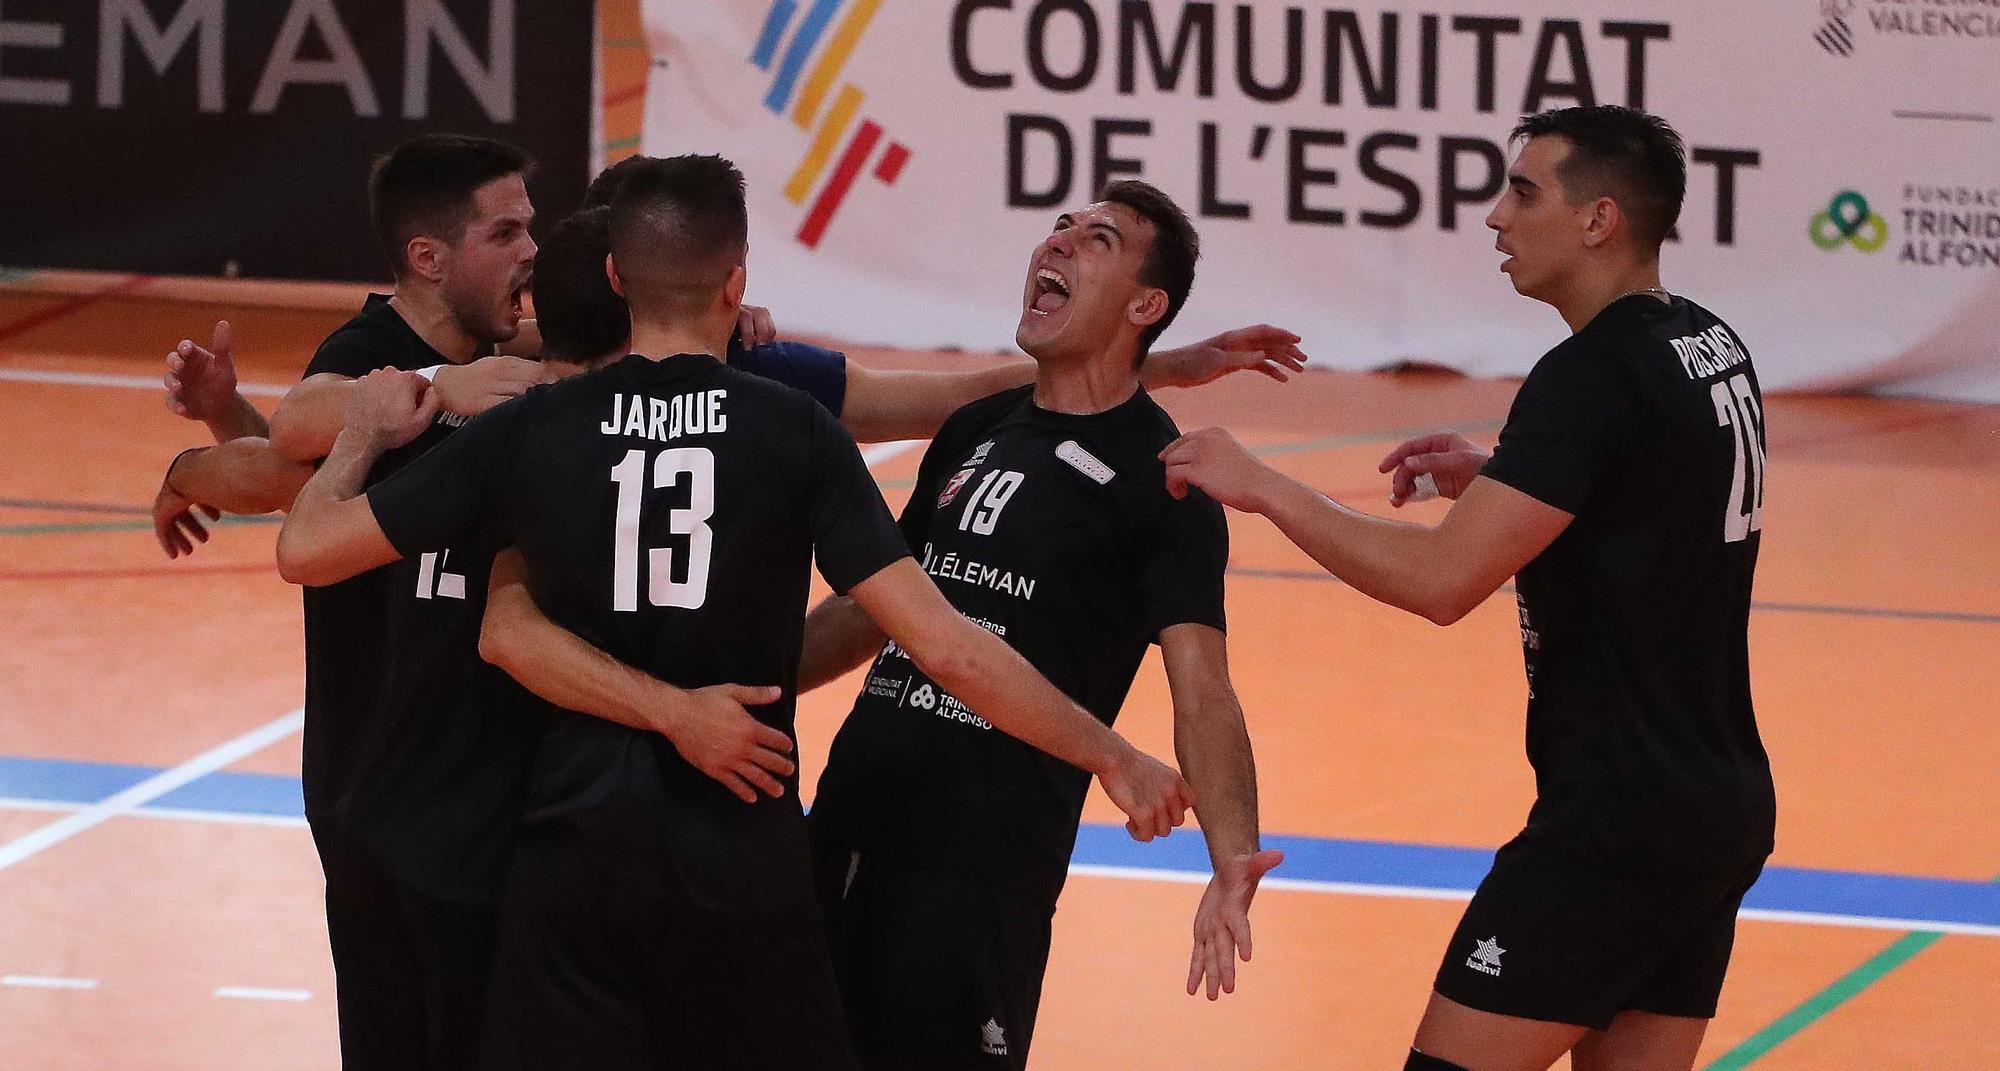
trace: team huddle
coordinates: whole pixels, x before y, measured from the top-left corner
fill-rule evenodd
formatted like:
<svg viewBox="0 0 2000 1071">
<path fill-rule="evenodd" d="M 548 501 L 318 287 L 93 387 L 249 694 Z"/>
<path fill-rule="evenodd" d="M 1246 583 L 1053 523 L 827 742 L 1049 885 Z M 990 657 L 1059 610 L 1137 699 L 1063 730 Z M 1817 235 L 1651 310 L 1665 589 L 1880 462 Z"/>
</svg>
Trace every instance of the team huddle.
<svg viewBox="0 0 2000 1071">
<path fill-rule="evenodd" d="M 487 139 L 427 134 L 382 157 L 368 180 L 372 216 L 396 283 L 328 338 L 268 422 L 236 392 L 227 325 L 208 348 L 184 340 L 168 358 L 169 405 L 215 435 L 168 466 L 154 520 L 170 557 L 207 538 L 199 514 L 288 512 L 276 552 L 283 577 L 306 588 L 306 812 L 323 868 L 344 1067 L 1024 1068 L 1059 900 L 1093 776 L 1143 842 L 1198 816 L 1214 873 L 1196 909 L 1186 991 L 1218 999 L 1250 956 L 1252 899 L 1282 855 L 1262 849 L 1250 731 L 1229 677 L 1224 609 L 1228 508 L 1263 514 L 1329 571 L 1371 597 L 1447 625 L 1517 575 L 1538 800 L 1452 936 L 1406 1066 L 1420 1069 L 1641 1068 L 1689 1068 L 1729 963 L 1736 907 L 1771 849 L 1773 790 L 1749 703 L 1746 623 L 1761 520 L 1764 414 L 1749 353 L 1721 320 L 1659 285 L 1658 256 L 1686 188 L 1680 139 L 1654 116 L 1601 106 L 1524 118 L 1507 190 L 1489 218 L 1517 291 L 1555 306 L 1574 333 L 1528 376 L 1491 455 L 1455 435 L 1413 438 L 1384 459 L 1396 505 L 1434 491 L 1457 501 L 1436 527 L 1360 515 L 1266 467 L 1219 428 L 1184 436 L 1149 393 L 1250 370 L 1282 380 L 1305 365 L 1296 335 L 1262 325 L 1155 352 L 1192 290 L 1201 243 L 1187 215 L 1157 187 L 1121 180 L 1060 217 L 1030 253 L 1015 342 L 1031 359 L 972 372 L 879 372 L 820 347 L 778 340 L 769 312 L 748 305 L 745 177 L 722 157 L 629 158 L 596 178 L 579 209 L 534 239 L 525 154 Z M 794 755 L 796 698 L 867 665 L 806 814 Z M 1112 728 L 1150 645 L 1158 644 L 1173 701 L 1175 764 L 1141 753 Z M 907 506 L 892 516 L 856 442 L 929 438 Z M 812 569 L 834 594 L 808 609 Z"/>
</svg>

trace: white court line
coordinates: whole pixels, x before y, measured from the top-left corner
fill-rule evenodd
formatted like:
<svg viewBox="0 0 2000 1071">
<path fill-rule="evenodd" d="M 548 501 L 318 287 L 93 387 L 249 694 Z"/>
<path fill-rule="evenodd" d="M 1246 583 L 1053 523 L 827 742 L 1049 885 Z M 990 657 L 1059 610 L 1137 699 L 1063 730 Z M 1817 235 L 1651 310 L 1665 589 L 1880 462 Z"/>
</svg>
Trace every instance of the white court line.
<svg viewBox="0 0 2000 1071">
<path fill-rule="evenodd" d="M 1751 908 L 1739 910 L 1740 919 L 1807 925 L 1905 932 L 1931 932 L 1986 937 L 2000 937 L 2000 925 L 1831 914 Z M 1266 877 L 1260 883 L 1260 888 L 1327 894 L 1469 902 L 1473 891 Z M 1200 872 L 1083 864 L 1071 864 L 1069 874 L 1118 880 L 1133 880 L 1185 884 L 1206 884 L 1211 876 Z"/>
<path fill-rule="evenodd" d="M 126 813 L 206 775 L 226 767 L 300 730 L 303 720 L 303 710 L 296 710 L 150 777 L 107 798 L 0 846 L 0 872 L 110 819 Z"/>
<path fill-rule="evenodd" d="M 60 385 L 106 387 L 153 390 L 165 393 L 163 377 L 148 377 L 68 372 L 49 370 L 17 368 L 0 368 L 0 380 Z M 239 382 L 238 391 L 247 396 L 284 397 L 290 389 L 290 385 Z"/>
<path fill-rule="evenodd" d="M 146 806 L 133 809 L 121 817 L 171 820 L 218 824 L 255 825 L 288 828 L 309 828 L 305 817 L 292 815 L 276 815 L 196 809 Z M 0 796 L 0 810 L 17 810 L 56 813 L 72 813 L 84 809 L 87 804 Z"/>
<path fill-rule="evenodd" d="M 218 998 L 288 1002 L 304 1002 L 311 1000 L 312 994 L 310 990 L 262 988 L 258 987 L 223 986 L 216 989 L 213 995 Z"/>
<path fill-rule="evenodd" d="M 100 981 L 96 979 L 50 976 L 14 975 L 0 976 L 0 985 L 30 988 L 85 990 L 97 989 Z"/>
<path fill-rule="evenodd" d="M 871 468 L 877 464 L 897 456 L 923 444 L 925 440 L 902 440 L 870 445 L 862 448 L 861 452 L 864 462 Z"/>
</svg>

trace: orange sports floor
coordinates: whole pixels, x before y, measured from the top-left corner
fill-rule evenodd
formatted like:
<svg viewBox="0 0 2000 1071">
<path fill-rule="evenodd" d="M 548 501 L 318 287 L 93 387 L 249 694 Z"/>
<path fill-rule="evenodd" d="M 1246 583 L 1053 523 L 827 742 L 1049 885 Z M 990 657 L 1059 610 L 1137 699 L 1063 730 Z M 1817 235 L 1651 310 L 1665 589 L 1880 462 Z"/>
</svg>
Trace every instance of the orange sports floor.
<svg viewBox="0 0 2000 1071">
<path fill-rule="evenodd" d="M 2000 407 L 1790 396 L 1771 401 L 1769 489 L 1752 645 L 1757 704 L 1781 792 L 1777 865 L 1977 881 L 2000 876 L 2000 554 Z M 283 389 L 341 311 L 226 308 L 160 299 L 139 284 L 105 300 L 0 292 L 0 757 L 174 767 L 293 712 L 302 698 L 299 597 L 275 576 L 271 523 L 227 525 L 191 559 L 166 562 L 143 521 L 168 457 L 203 434 L 164 411 L 156 381 L 168 345 L 233 315 L 245 382 Z M 338 1066 L 317 861 L 302 825 L 192 814 L 119 814 L 0 868 L 0 1068 L 228 1071 Z M 1516 831 L 1532 793 L 1522 745 L 1523 686 L 1513 606 L 1503 594 L 1447 631 L 1389 610 L 1323 578 L 1264 522 L 1233 516 L 1232 661 L 1258 754 L 1267 833 L 1492 848 Z M 1078 875 L 1063 900 L 1034 1055 L 1038 1068 L 1334 1069 L 1399 1067 L 1459 902 L 1267 888 L 1253 913 L 1257 953 L 1234 995 L 1215 1005 L 1182 994 L 1195 884 Z M 1747 920 L 1702 1067 L 1817 1070 L 2000 1067 L 2000 937 L 1912 936 L 1877 928 Z M 1362 508 L 1388 510 L 1375 462 L 1407 429 L 1465 425 L 1490 442 L 1514 385 L 1440 377 L 1312 373 L 1285 387 L 1253 376 L 1162 398 L 1186 428 L 1222 422 L 1292 473 Z M 1170 754 L 1167 692 L 1156 662 L 1144 668 L 1120 726 L 1144 748 Z M 807 785 L 856 683 L 850 678 L 801 704 Z M 20 840 L 79 811 L 0 799 L 0 859 Z M 230 770 L 296 775 L 299 737 L 279 725 L 272 743 L 226 765 Z M 893 505 L 901 502 L 919 455 L 910 449 L 875 465 Z M 864 363 L 938 365 L 975 358 L 860 352 Z M 1086 820 L 1113 821 L 1114 809 L 1094 795 Z"/>
</svg>

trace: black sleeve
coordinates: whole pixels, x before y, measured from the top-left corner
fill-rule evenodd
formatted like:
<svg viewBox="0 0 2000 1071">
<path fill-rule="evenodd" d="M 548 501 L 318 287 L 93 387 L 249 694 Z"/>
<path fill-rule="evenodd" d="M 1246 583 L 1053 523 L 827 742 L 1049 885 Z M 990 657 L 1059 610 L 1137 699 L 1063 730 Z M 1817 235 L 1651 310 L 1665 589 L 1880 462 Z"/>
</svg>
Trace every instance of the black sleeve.
<svg viewBox="0 0 2000 1071">
<path fill-rule="evenodd" d="M 830 414 L 817 403 L 808 403 L 810 412 L 808 497 L 817 569 L 837 595 L 842 593 L 910 553 L 855 442 Z"/>
<path fill-rule="evenodd" d="M 1145 626 L 1156 642 L 1161 631 L 1174 625 L 1192 623 L 1225 629 L 1224 578 L 1229 555 L 1228 530 L 1224 508 L 1203 493 L 1192 489 L 1184 499 L 1170 500 L 1142 536 L 1138 578 Z"/>
<path fill-rule="evenodd" d="M 513 461 L 525 423 L 521 414 L 534 400 L 525 396 L 501 404 L 475 418 L 431 450 L 367 491 L 367 498 L 379 525 L 393 546 L 405 557 L 448 546 L 474 532 L 490 532 L 498 539 L 512 539 L 505 522 Z"/>
<path fill-rule="evenodd" d="M 1642 428 L 1647 412 L 1644 396 L 1633 376 L 1615 354 L 1571 340 L 1545 356 L 1530 373 L 1516 395 L 1493 456 L 1481 473 L 1558 509 L 1577 515 L 1601 480 L 1628 455 Z"/>
<path fill-rule="evenodd" d="M 358 378 L 379 368 L 389 366 L 392 362 L 383 355 L 388 351 L 365 330 L 350 326 L 337 331 L 320 345 L 304 372 L 303 379 L 326 372 L 350 378 Z"/>
</svg>

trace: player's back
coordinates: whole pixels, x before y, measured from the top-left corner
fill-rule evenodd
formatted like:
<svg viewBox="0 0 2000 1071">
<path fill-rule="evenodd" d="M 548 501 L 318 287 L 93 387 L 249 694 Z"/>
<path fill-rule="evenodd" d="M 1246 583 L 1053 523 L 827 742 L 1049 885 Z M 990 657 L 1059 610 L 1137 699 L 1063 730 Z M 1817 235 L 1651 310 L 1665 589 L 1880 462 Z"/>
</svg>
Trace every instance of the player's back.
<svg viewBox="0 0 2000 1071">
<path fill-rule="evenodd" d="M 1714 314 L 1681 297 L 1666 304 L 1641 295 L 1620 300 L 1542 360 L 1524 383 L 1488 474 L 1576 515 L 1568 529 L 1518 575 L 1524 640 L 1530 675 L 1529 747 L 1542 795 L 1530 825 L 1565 829 L 1587 847 L 1633 864 L 1686 868 L 1768 852 L 1772 810 L 1769 766 L 1755 726 L 1749 683 L 1747 624 L 1762 515 L 1765 419 L 1756 374 L 1742 342 Z"/>
<path fill-rule="evenodd" d="M 500 527 L 524 555 L 536 601 L 551 619 L 624 662 L 688 690 L 724 683 L 781 686 L 784 698 L 752 712 L 768 724 L 792 734 L 796 675 L 815 544 L 823 573 L 839 588 L 858 582 L 907 552 L 851 439 L 824 409 L 802 393 L 723 366 L 708 356 L 682 355 L 656 361 L 634 355 L 599 371 L 531 392 L 501 434 L 519 439 L 503 450 L 509 470 L 494 474 Z M 561 711 L 541 749 L 530 803 L 529 830 L 559 826 L 665 853 L 712 896 L 757 898 L 780 894 L 769 882 L 791 879 L 759 872 L 757 844 L 775 839 L 771 860 L 791 858 L 802 843 L 795 776 L 785 798 L 746 805 L 682 759 L 664 737 Z"/>
</svg>

